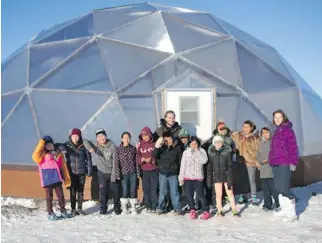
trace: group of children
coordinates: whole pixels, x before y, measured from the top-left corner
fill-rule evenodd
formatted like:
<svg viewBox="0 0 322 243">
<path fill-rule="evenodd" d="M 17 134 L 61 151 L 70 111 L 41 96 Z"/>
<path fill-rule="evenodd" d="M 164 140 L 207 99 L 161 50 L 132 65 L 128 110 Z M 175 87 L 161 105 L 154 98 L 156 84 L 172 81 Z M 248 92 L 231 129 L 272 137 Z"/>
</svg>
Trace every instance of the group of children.
<svg viewBox="0 0 322 243">
<path fill-rule="evenodd" d="M 245 121 L 241 132 L 231 132 L 224 122 L 218 123 L 213 135 L 210 139 L 202 144 L 199 138 L 190 135 L 188 131 L 175 122 L 175 114 L 171 111 L 167 112 L 161 122 L 161 126 L 153 134 L 148 127 L 144 127 L 141 132 L 136 146 L 131 145 L 131 134 L 125 131 L 121 136 L 121 144 L 117 147 L 108 138 L 104 129 L 97 129 L 96 134 L 96 141 L 90 141 L 82 138 L 80 129 L 74 129 L 70 132 L 69 141 L 62 144 L 54 144 L 52 137 L 46 136 L 40 140 L 33 154 L 33 160 L 38 164 L 42 185 L 46 189 L 47 210 L 50 220 L 59 219 L 52 210 L 53 190 L 56 191 L 63 219 L 71 216 L 66 212 L 62 185 L 62 181 L 70 191 L 72 217 L 84 213 L 82 207 L 84 187 L 86 176 L 91 176 L 92 166 L 96 166 L 98 171 L 99 187 L 100 214 L 107 214 L 109 192 L 112 191 L 115 214 L 136 213 L 138 178 L 142 177 L 142 182 L 144 197 L 143 201 L 148 213 L 164 214 L 172 206 L 175 215 L 180 215 L 182 210 L 180 199 L 182 193 L 187 199 L 190 219 L 198 218 L 197 209 L 200 208 L 203 212 L 200 218 L 206 220 L 210 218 L 209 206 L 211 202 L 208 191 L 215 191 L 216 197 L 217 216 L 224 216 L 223 207 L 223 193 L 227 194 L 233 216 L 240 216 L 236 206 L 234 195 L 234 188 L 233 167 L 237 165 L 237 169 L 242 193 L 238 201 L 242 204 L 249 200 L 245 197 L 250 185 L 251 196 L 250 200 L 254 205 L 258 205 L 257 192 L 255 177 L 256 170 L 260 168 L 260 176 L 262 180 L 262 189 L 264 193 L 264 210 L 269 211 L 274 209 L 276 216 L 295 218 L 295 203 L 290 191 L 290 182 L 291 170 L 295 169 L 298 159 L 296 140 L 291 124 L 284 112 L 279 110 L 272 115 L 276 129 L 271 143 L 271 134 L 268 128 L 262 128 L 260 137 L 255 131 L 257 127 L 250 121 Z M 294 212 L 282 210 L 287 203 L 294 206 Z M 236 153 L 238 162 L 233 164 Z M 273 208 L 272 196 L 275 202 L 275 208 Z M 76 211 L 76 194 L 78 198 Z"/>
</svg>

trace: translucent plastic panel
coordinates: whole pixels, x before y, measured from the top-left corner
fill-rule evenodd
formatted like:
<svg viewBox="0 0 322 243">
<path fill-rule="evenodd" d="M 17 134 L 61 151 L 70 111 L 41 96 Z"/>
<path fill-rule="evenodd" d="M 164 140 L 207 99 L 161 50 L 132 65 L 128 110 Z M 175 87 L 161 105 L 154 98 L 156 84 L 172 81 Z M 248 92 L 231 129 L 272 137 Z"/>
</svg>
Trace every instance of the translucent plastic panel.
<svg viewBox="0 0 322 243">
<path fill-rule="evenodd" d="M 153 93 L 154 102 L 156 109 L 156 113 L 158 121 L 163 117 L 163 104 L 164 106 L 163 101 L 163 97 L 162 99 L 163 92 L 161 91 L 159 92 L 157 92 Z"/>
<path fill-rule="evenodd" d="M 193 62 L 197 64 L 201 67 L 216 75 L 237 86 L 241 86 L 241 79 L 239 73 L 239 69 L 237 59 L 236 51 L 233 40 L 228 40 L 202 48 L 194 50 L 188 52 L 183 54 L 184 57 Z"/>
<path fill-rule="evenodd" d="M 147 94 L 151 94 L 153 90 L 153 83 L 152 79 L 151 74 L 149 74 L 144 77 L 143 77 L 136 81 L 128 87 L 126 89 L 124 92 L 121 92 L 125 95 L 134 95 Z"/>
<path fill-rule="evenodd" d="M 169 54 L 129 45 L 107 40 L 102 38 L 99 38 L 98 42 L 103 60 L 105 61 L 105 65 L 117 90 L 126 85 L 130 83 L 149 70 L 167 58 Z"/>
<path fill-rule="evenodd" d="M 302 113 L 303 130 L 304 142 L 304 154 L 302 155 L 307 155 L 322 154 L 322 121 L 321 117 L 318 117 L 319 114 L 315 113 L 315 109 L 312 106 L 311 101 L 306 98 L 309 98 L 305 95 L 301 97 Z M 321 114 L 322 105 L 320 100 L 320 112 Z"/>
<path fill-rule="evenodd" d="M 272 127 L 272 123 L 271 122 L 270 117 L 266 117 L 260 113 L 261 112 L 257 110 L 254 105 L 247 101 L 243 99 L 241 99 L 240 103 L 239 101 L 238 109 L 236 110 L 238 114 L 237 123 L 237 128 L 238 130 L 242 129 L 243 124 L 245 120 L 250 120 L 255 123 L 256 127 L 259 132 L 262 127 Z"/>
<path fill-rule="evenodd" d="M 54 92 L 34 91 L 31 95 L 36 114 L 38 119 L 38 123 L 40 130 L 42 136 L 48 134 L 58 141 L 63 141 L 67 139 L 69 130 L 73 128 L 82 128 L 85 123 L 97 112 L 108 99 L 108 95 L 65 92 Z"/>
<path fill-rule="evenodd" d="M 132 11 L 156 11 L 157 9 L 152 6 L 148 3 L 140 3 L 142 4 L 137 4 L 122 6 L 114 8 L 111 8 L 107 10 L 114 11 L 119 11 L 117 10 L 125 11 L 123 10 Z"/>
<path fill-rule="evenodd" d="M 103 128 L 106 132 L 109 139 L 110 139 L 118 146 L 120 143 L 121 134 L 125 131 L 129 131 L 129 126 L 123 111 L 117 99 L 113 97 L 109 101 L 102 111 L 95 116 L 88 125 L 84 128 L 83 133 L 83 137 L 90 139 L 96 139 L 95 132 L 98 128 Z"/>
<path fill-rule="evenodd" d="M 154 101 L 152 97 L 150 98 L 122 98 L 120 99 L 120 103 L 128 119 L 131 131 L 132 131 L 133 139 L 135 141 L 137 140 L 140 132 L 143 127 L 148 126 L 153 132 L 156 128 L 157 123 L 155 110 Z"/>
<path fill-rule="evenodd" d="M 216 31 L 221 33 L 228 34 L 221 26 L 221 25 L 217 23 L 217 22 L 210 14 L 206 13 L 195 13 L 179 12 L 177 13 L 172 13 L 172 14 L 181 18 L 193 24 L 200 25 L 198 26 L 204 27 L 208 29 Z"/>
<path fill-rule="evenodd" d="M 240 97 L 238 96 L 227 97 L 217 96 L 216 101 L 216 122 L 223 121 L 226 123 L 229 128 L 233 131 L 240 129 L 240 127 L 236 127 L 237 123 L 238 111 L 238 104 L 240 101 Z M 227 110 L 227 105 L 229 105 L 229 107 Z"/>
<path fill-rule="evenodd" d="M 153 82 L 153 89 L 156 89 L 164 84 L 168 81 L 175 76 L 176 72 L 176 65 L 175 60 L 174 58 L 170 58 L 161 64 L 156 68 L 151 71 L 151 75 Z"/>
<path fill-rule="evenodd" d="M 278 109 L 282 109 L 287 115 L 290 120 L 293 124 L 295 132 L 296 133 L 301 151 L 303 151 L 303 142 L 302 127 L 301 120 L 302 122 L 301 113 L 301 106 L 299 98 L 299 92 L 296 87 L 284 90 L 274 91 L 269 92 L 264 90 L 262 93 L 253 94 L 249 94 L 249 99 L 256 103 L 262 112 L 272 121 L 273 117 L 272 115 L 274 111 Z"/>
<path fill-rule="evenodd" d="M 94 32 L 98 34 L 107 32 L 111 30 L 119 27 L 125 24 L 130 22 L 147 15 L 152 13 L 150 12 L 143 12 L 121 11 L 112 11 L 108 9 L 106 10 L 95 10 L 93 14 L 94 24 Z"/>
<path fill-rule="evenodd" d="M 29 83 L 31 84 L 58 64 L 84 44 L 90 39 L 88 38 L 82 38 L 80 39 L 76 39 L 65 41 L 60 41 L 58 42 L 34 45 L 30 47 L 30 56 L 29 77 Z"/>
<path fill-rule="evenodd" d="M 312 93 L 305 90 L 302 90 L 302 93 L 304 98 L 308 104 L 311 108 L 313 113 L 322 121 L 322 100 L 318 95 L 312 94 Z"/>
<path fill-rule="evenodd" d="M 93 15 L 89 14 L 70 23 L 68 25 L 61 29 L 38 42 L 39 43 L 51 42 L 56 41 L 70 39 L 76 38 L 85 37 L 93 35 Z"/>
<path fill-rule="evenodd" d="M 305 80 L 299 75 L 285 59 L 281 56 L 280 57 L 288 70 L 290 73 L 292 77 L 292 81 L 293 80 L 298 84 L 301 89 L 308 91 L 316 95 L 318 95 L 317 94 Z"/>
<path fill-rule="evenodd" d="M 243 83 L 244 88 L 246 92 L 253 93 L 265 91 L 279 90 L 291 87 L 295 87 L 295 84 L 288 80 L 284 77 L 275 72 L 270 69 L 261 61 L 242 47 L 237 43 L 236 46 L 239 60 L 239 64 Z"/>
<path fill-rule="evenodd" d="M 193 66 L 193 64 L 186 65 L 185 60 L 183 60 L 179 59 L 177 63 L 179 71 L 180 70 L 185 68 L 183 67 L 191 67 L 191 71 L 197 75 L 197 79 L 202 81 L 203 84 L 207 86 L 212 88 L 216 88 L 216 92 L 219 93 L 224 94 L 230 93 L 228 94 L 235 93 L 239 90 L 233 85 L 228 83 L 225 83 L 225 81 L 219 79 L 215 76 L 201 68 L 196 66 Z"/>
<path fill-rule="evenodd" d="M 188 12 L 186 13 L 193 12 L 197 12 L 197 11 L 189 9 L 182 8 L 178 7 L 174 7 L 165 5 L 157 4 L 151 3 L 153 4 L 149 4 L 159 10 L 161 10 L 167 12 L 176 12 L 174 13 L 183 12 Z"/>
<path fill-rule="evenodd" d="M 27 96 L 25 96 L 14 112 L 2 127 L 1 132 L 2 132 L 1 136 L 2 140 L 1 148 L 2 154 L 1 152 L 2 158 L 1 159 L 2 163 L 19 164 L 28 164 L 32 163 L 32 154 L 35 147 L 39 138 L 38 138 L 30 106 L 28 100 Z"/>
<path fill-rule="evenodd" d="M 66 64 L 58 70 L 54 72 L 49 76 L 38 84 L 36 86 L 40 88 L 54 89 L 77 90 L 84 90 L 107 91 L 113 91 L 113 88 L 103 62 L 101 58 L 99 50 L 95 43 L 90 45 L 83 49 Z"/>
<path fill-rule="evenodd" d="M 2 74 L 1 79 L 1 92 L 4 93 L 21 89 L 26 87 L 27 83 L 27 75 L 28 49 L 25 49 L 25 50 L 6 62 L 2 64 L 1 70 Z"/>
<path fill-rule="evenodd" d="M 208 44 L 219 40 L 223 38 L 223 36 L 214 32 L 190 24 L 174 16 L 164 13 L 162 13 L 163 18 L 165 23 L 173 45 L 176 52 L 178 52 L 189 49 Z"/>
<path fill-rule="evenodd" d="M 24 92 L 18 92 L 16 93 L 4 96 L 1 96 L 1 121 L 3 121 L 7 116 L 15 105 L 16 105 L 18 101 L 21 97 L 23 93 Z"/>
<path fill-rule="evenodd" d="M 150 15 L 132 22 L 106 34 L 103 35 L 103 36 L 114 39 L 143 46 L 148 47 L 161 51 L 165 52 L 174 53 L 174 49 L 160 13 L 157 12 Z"/>
</svg>

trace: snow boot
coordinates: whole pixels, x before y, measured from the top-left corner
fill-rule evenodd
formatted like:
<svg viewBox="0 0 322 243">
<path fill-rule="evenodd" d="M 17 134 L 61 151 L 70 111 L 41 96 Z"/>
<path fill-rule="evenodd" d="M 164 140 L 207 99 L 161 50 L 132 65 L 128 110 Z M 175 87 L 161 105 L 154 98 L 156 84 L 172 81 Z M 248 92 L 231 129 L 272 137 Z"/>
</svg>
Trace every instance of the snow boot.
<svg viewBox="0 0 322 243">
<path fill-rule="evenodd" d="M 133 198 L 135 199 L 131 198 L 130 200 L 131 208 L 131 213 L 135 215 L 136 214 L 138 214 L 136 207 L 137 201 L 137 199 Z"/>
<path fill-rule="evenodd" d="M 205 211 L 202 215 L 200 219 L 204 220 L 208 220 L 210 217 L 211 216 L 209 212 L 207 211 Z"/>
<path fill-rule="evenodd" d="M 52 212 L 52 213 L 48 215 L 48 220 L 53 221 L 59 220 L 59 216 L 58 218 L 54 212 Z"/>
<path fill-rule="evenodd" d="M 285 198 L 284 207 L 285 215 L 284 213 L 283 221 L 287 222 L 291 222 L 295 220 L 297 220 L 296 209 L 295 199 L 293 199 Z"/>
<path fill-rule="evenodd" d="M 191 209 L 189 214 L 189 218 L 192 219 L 197 219 L 197 214 L 195 209 Z"/>
<path fill-rule="evenodd" d="M 71 218 L 71 215 L 66 212 L 68 211 L 65 211 L 61 213 L 61 217 L 62 219 L 66 219 Z"/>
<path fill-rule="evenodd" d="M 121 205 L 122 213 L 120 214 L 125 215 L 129 213 L 129 212 L 127 207 L 129 202 L 129 199 L 127 198 L 123 198 L 119 199 L 121 200 Z"/>
<path fill-rule="evenodd" d="M 252 205 L 257 206 L 259 206 L 259 201 L 256 196 L 257 195 L 252 195 L 250 200 L 252 204 Z"/>
<path fill-rule="evenodd" d="M 75 210 L 77 209 L 72 209 L 71 212 L 71 216 L 74 217 L 79 215 L 79 213 Z"/>
</svg>

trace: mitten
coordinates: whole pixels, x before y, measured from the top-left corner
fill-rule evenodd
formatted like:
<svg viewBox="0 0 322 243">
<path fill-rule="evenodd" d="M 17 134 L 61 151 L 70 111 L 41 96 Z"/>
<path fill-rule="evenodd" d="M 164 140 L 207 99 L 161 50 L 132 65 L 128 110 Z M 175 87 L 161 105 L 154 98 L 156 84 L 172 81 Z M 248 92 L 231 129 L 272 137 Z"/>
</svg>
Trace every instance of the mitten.
<svg viewBox="0 0 322 243">
<path fill-rule="evenodd" d="M 163 137 L 160 137 L 157 141 L 155 145 L 156 148 L 161 148 L 162 145 L 164 140 Z"/>
</svg>

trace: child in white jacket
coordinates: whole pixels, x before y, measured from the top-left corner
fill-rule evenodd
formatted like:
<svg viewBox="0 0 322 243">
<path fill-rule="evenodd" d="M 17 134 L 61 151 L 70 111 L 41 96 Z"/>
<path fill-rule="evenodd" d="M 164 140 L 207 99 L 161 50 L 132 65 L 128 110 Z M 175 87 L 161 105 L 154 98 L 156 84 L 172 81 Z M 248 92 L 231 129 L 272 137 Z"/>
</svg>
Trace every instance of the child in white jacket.
<svg viewBox="0 0 322 243">
<path fill-rule="evenodd" d="M 204 194 L 204 188 L 203 183 L 204 175 L 203 166 L 207 161 L 208 159 L 206 151 L 202 148 L 199 139 L 196 137 L 192 137 L 188 145 L 189 147 L 183 154 L 181 162 L 179 178 L 179 182 L 181 186 L 184 185 L 184 189 L 187 197 L 190 210 L 189 218 L 193 219 L 197 219 L 197 213 L 195 208 L 194 193 L 195 191 L 198 196 L 201 203 L 202 209 L 204 212 L 200 219 L 207 220 L 210 216 L 208 203 Z"/>
</svg>

